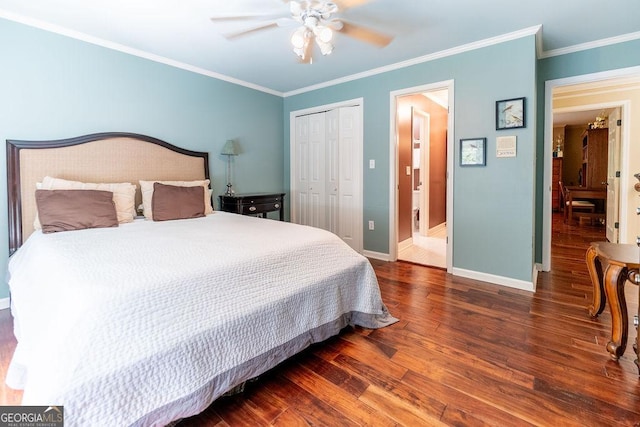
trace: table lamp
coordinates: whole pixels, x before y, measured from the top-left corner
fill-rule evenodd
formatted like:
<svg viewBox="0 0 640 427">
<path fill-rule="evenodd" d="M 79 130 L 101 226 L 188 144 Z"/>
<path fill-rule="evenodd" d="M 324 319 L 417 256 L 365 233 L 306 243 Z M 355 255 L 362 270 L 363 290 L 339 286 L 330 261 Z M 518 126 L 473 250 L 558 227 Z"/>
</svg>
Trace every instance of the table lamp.
<svg viewBox="0 0 640 427">
<path fill-rule="evenodd" d="M 236 156 L 239 154 L 234 140 L 227 140 L 221 151 L 221 155 L 227 155 L 227 189 L 225 195 L 234 195 L 234 190 L 232 189 L 231 176 L 231 162 L 232 156 Z"/>
</svg>

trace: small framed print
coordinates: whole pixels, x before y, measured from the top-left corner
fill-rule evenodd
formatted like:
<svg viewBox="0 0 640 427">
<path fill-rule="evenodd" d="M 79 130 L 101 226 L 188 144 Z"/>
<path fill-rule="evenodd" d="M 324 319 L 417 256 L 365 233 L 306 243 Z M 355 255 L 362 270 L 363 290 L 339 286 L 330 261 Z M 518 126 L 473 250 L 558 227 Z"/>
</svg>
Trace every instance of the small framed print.
<svg viewBox="0 0 640 427">
<path fill-rule="evenodd" d="M 471 138 L 469 139 L 460 139 L 460 166 L 486 166 L 486 138 Z"/>
<path fill-rule="evenodd" d="M 507 129 L 522 128 L 526 127 L 525 118 L 525 97 L 520 98 L 497 101 L 496 104 L 496 130 Z"/>
</svg>

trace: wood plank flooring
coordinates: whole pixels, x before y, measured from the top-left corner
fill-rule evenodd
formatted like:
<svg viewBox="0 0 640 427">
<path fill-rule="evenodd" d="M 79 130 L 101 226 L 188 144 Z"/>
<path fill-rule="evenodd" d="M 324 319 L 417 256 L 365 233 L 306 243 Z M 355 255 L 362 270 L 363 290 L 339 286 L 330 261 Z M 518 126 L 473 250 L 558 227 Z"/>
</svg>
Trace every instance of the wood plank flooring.
<svg viewBox="0 0 640 427">
<path fill-rule="evenodd" d="M 640 378 L 633 362 L 635 358 L 631 345 L 637 331 L 630 325 L 630 344 L 620 362 L 611 361 L 605 349 L 610 329 L 609 308 L 596 320 L 590 318 L 587 311 L 591 296 L 591 285 L 583 258 L 589 241 L 605 240 L 602 226 L 564 226 L 561 217 L 553 219 L 552 272 L 539 274 L 536 294 L 446 275 L 444 271 L 401 262 L 391 263 L 371 260 L 378 277 L 384 301 L 400 323 L 379 330 L 347 329 L 340 335 L 314 346 L 282 364 L 249 385 L 243 394 L 220 399 L 202 414 L 181 422 L 180 426 L 414 426 L 422 425 L 493 426 L 640 426 Z M 0 363 L 5 370 L 15 345 L 8 309 L 0 313 Z M 0 404 L 13 404 L 20 401 L 20 394 L 0 385 Z M 638 288 L 627 284 L 630 313 L 637 312 Z"/>
</svg>

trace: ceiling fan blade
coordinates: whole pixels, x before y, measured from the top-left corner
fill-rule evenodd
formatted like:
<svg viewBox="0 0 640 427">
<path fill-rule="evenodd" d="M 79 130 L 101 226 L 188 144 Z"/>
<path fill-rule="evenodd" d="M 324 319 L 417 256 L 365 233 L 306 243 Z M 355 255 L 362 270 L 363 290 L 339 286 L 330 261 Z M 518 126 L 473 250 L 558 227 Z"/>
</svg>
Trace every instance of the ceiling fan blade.
<svg viewBox="0 0 640 427">
<path fill-rule="evenodd" d="M 336 30 L 346 35 L 368 43 L 383 47 L 387 46 L 393 39 L 393 37 L 371 29 L 341 20 L 335 20 L 341 24 L 341 28 L 336 28 Z"/>
<path fill-rule="evenodd" d="M 237 32 L 224 35 L 225 39 L 232 40 L 241 37 L 249 35 L 260 31 L 272 28 L 277 28 L 278 26 L 277 22 L 271 22 L 266 24 L 244 30 Z"/>
</svg>

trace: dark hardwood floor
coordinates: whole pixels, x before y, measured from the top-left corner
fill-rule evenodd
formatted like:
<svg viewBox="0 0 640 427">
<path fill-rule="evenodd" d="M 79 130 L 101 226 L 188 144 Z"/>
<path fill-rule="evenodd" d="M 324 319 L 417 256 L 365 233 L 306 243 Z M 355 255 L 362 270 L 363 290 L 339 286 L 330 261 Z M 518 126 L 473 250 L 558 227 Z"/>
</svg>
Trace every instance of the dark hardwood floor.
<svg viewBox="0 0 640 427">
<path fill-rule="evenodd" d="M 609 308 L 595 321 L 587 313 L 592 291 L 584 259 L 589 242 L 604 239 L 603 227 L 585 225 L 566 226 L 560 217 L 553 219 L 552 272 L 539 274 L 536 294 L 446 275 L 444 271 L 401 262 L 389 263 L 371 260 L 379 279 L 384 301 L 400 322 L 387 328 L 372 331 L 360 328 L 347 329 L 339 336 L 312 347 L 249 384 L 243 394 L 220 399 L 200 415 L 181 422 L 179 426 L 356 425 L 415 426 L 419 425 L 572 426 L 640 426 L 640 381 L 631 344 L 637 331 L 630 325 L 630 342 L 624 356 L 617 362 L 611 361 L 605 349 L 610 329 Z M 0 360 L 5 370 L 15 345 L 8 309 L 0 314 Z M 630 315 L 637 312 L 638 288 L 627 284 Z M 2 386 L 1 405 L 19 402 L 20 394 Z"/>
</svg>

